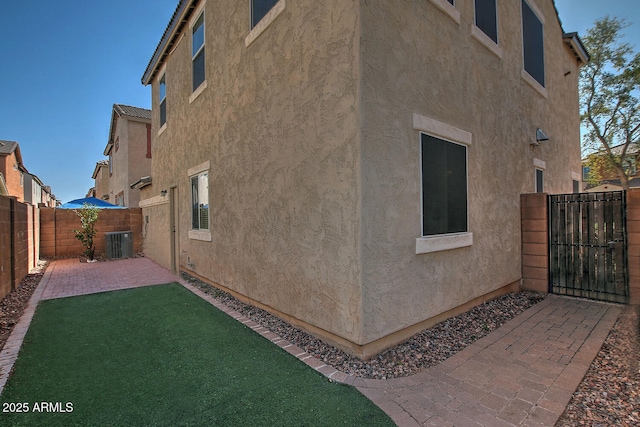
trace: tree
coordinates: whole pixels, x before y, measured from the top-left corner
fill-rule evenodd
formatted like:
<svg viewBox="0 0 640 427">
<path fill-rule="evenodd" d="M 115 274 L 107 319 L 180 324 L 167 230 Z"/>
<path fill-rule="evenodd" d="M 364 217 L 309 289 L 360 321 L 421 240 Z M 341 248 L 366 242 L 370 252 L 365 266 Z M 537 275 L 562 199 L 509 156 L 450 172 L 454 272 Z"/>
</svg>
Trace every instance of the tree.
<svg viewBox="0 0 640 427">
<path fill-rule="evenodd" d="M 638 97 L 640 85 L 640 53 L 635 53 L 630 45 L 621 41 L 621 31 L 629 25 L 625 20 L 606 16 L 596 21 L 583 39 L 584 46 L 590 55 L 590 61 L 581 68 L 580 83 L 581 120 L 587 131 L 583 140 L 583 153 L 588 154 L 587 163 L 595 180 L 600 180 L 608 172 L 618 176 L 624 189 L 628 189 L 630 169 L 627 164 L 630 150 L 634 152 L 640 141 L 640 107 Z"/>
<path fill-rule="evenodd" d="M 84 203 L 81 209 L 75 211 L 80 218 L 81 222 L 81 229 L 74 229 L 75 237 L 77 239 L 82 243 L 85 250 L 83 253 L 89 260 L 94 260 L 95 248 L 93 239 L 97 233 L 95 225 L 98 220 L 99 208 L 94 205 Z"/>
</svg>

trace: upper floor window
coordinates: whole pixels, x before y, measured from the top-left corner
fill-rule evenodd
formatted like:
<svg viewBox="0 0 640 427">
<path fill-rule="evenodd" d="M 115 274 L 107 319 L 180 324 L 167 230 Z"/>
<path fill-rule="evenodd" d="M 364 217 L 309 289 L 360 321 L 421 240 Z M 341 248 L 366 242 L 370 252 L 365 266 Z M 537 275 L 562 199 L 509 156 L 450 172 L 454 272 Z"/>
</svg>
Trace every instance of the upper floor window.
<svg viewBox="0 0 640 427">
<path fill-rule="evenodd" d="M 475 25 L 490 38 L 493 42 L 498 43 L 497 32 L 497 11 L 496 0 L 475 0 Z"/>
<path fill-rule="evenodd" d="M 526 0 L 522 0 L 522 16 L 524 63 L 524 70 L 539 83 L 543 88 L 545 85 L 544 53 L 543 28 L 543 23 L 535 12 Z"/>
<path fill-rule="evenodd" d="M 205 39 L 204 16 L 204 11 L 202 13 L 194 25 L 192 31 L 192 61 L 193 81 L 192 90 L 194 91 L 205 81 Z"/>
<path fill-rule="evenodd" d="M 422 192 L 423 236 L 428 236 L 452 233 L 468 232 L 467 179 L 467 146 L 451 142 L 429 135 L 422 133 L 421 138 L 422 170 Z"/>
<path fill-rule="evenodd" d="M 446 0 L 452 5 L 454 5 L 454 0 Z"/>
<path fill-rule="evenodd" d="M 160 128 L 166 123 L 166 82 L 165 75 L 163 75 L 159 82 L 159 99 L 160 121 Z"/>
<path fill-rule="evenodd" d="M 262 19 L 276 4 L 280 0 L 251 0 L 251 28 L 255 27 Z"/>
<path fill-rule="evenodd" d="M 585 182 L 589 180 L 590 176 L 590 167 L 588 166 L 583 166 L 582 171 L 582 180 L 585 181 Z"/>
</svg>

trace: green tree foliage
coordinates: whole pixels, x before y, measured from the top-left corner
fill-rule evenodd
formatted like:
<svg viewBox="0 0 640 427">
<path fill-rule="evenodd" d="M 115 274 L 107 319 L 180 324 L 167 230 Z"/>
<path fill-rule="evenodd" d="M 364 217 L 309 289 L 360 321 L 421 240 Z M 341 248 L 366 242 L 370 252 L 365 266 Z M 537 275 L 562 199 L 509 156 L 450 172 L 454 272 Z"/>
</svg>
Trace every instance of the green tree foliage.
<svg viewBox="0 0 640 427">
<path fill-rule="evenodd" d="M 587 162 L 591 169 L 592 180 L 597 181 L 602 179 L 606 173 L 612 173 L 620 179 L 624 189 L 628 189 L 630 169 L 624 165 L 630 154 L 630 148 L 634 151 L 639 142 L 640 130 L 640 114 L 638 92 L 640 85 L 640 53 L 634 53 L 632 46 L 621 41 L 621 31 L 629 25 L 625 20 L 607 16 L 595 22 L 594 26 L 588 30 L 583 42 L 590 55 L 590 61 L 582 67 L 580 75 L 580 88 L 581 120 L 587 131 L 583 140 L 583 152 L 596 154 L 587 157 Z"/>
<path fill-rule="evenodd" d="M 81 222 L 81 228 L 73 230 L 75 234 L 75 238 L 79 240 L 85 249 L 83 253 L 89 260 L 94 260 L 95 248 L 93 240 L 97 232 L 95 225 L 98 220 L 99 208 L 94 205 L 84 203 L 81 209 L 75 211 L 80 218 Z"/>
</svg>

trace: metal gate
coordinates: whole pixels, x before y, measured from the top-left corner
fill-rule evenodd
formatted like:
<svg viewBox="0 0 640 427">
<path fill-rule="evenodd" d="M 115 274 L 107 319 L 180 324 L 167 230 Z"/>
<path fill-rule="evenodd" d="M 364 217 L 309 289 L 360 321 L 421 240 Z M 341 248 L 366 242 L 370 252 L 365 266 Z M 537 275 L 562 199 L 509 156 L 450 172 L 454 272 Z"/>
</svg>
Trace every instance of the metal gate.
<svg viewBox="0 0 640 427">
<path fill-rule="evenodd" d="M 626 214 L 625 192 L 581 193 L 549 196 L 550 293 L 568 295 L 613 302 L 628 303 L 629 291 L 627 267 Z"/>
</svg>

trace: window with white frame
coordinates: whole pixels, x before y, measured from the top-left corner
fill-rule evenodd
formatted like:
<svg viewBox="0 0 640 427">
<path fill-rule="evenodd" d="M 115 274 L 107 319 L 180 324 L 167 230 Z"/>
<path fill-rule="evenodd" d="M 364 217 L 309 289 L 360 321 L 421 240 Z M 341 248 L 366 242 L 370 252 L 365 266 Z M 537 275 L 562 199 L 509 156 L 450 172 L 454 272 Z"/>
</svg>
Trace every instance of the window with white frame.
<svg viewBox="0 0 640 427">
<path fill-rule="evenodd" d="M 475 0 L 475 25 L 495 43 L 498 44 L 497 29 L 497 11 L 496 0 Z"/>
<path fill-rule="evenodd" d="M 159 100 L 160 128 L 166 123 L 167 116 L 166 115 L 166 75 L 163 75 L 159 82 Z"/>
<path fill-rule="evenodd" d="M 195 91 L 205 80 L 205 33 L 204 12 L 202 12 L 192 28 L 192 90 Z"/>
<path fill-rule="evenodd" d="M 421 132 L 422 182 L 422 236 L 428 236 L 455 233 L 468 232 L 467 179 L 467 146 L 460 144 L 454 143 Z"/>
<path fill-rule="evenodd" d="M 526 0 L 521 0 L 522 8 L 522 29 L 523 39 L 524 67 L 525 71 L 539 83 L 543 88 L 545 85 L 544 48 L 544 28 L 543 23 L 534 10 Z"/>
<path fill-rule="evenodd" d="M 191 190 L 192 212 L 192 230 L 209 230 L 209 200 L 208 177 L 208 172 L 203 172 L 191 177 Z"/>
<path fill-rule="evenodd" d="M 251 28 L 254 28 L 265 16 L 278 2 L 280 0 L 251 0 Z"/>
</svg>

